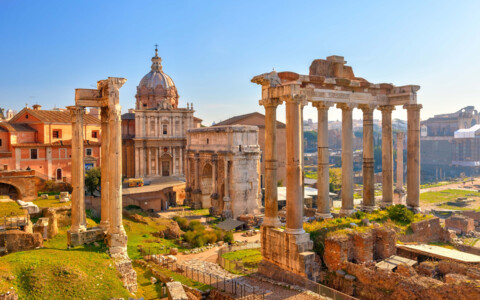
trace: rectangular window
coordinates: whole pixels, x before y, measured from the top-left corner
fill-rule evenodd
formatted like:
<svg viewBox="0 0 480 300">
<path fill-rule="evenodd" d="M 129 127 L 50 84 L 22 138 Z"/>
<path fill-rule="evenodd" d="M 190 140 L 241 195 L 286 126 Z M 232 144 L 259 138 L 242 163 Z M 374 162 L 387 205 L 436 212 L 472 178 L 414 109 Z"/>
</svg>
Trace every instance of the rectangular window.
<svg viewBox="0 0 480 300">
<path fill-rule="evenodd" d="M 163 130 L 163 135 L 167 135 L 168 134 L 167 125 L 164 125 L 162 126 Z"/>
<path fill-rule="evenodd" d="M 52 132 L 52 137 L 56 139 L 58 139 L 62 137 L 61 132 L 62 131 L 58 129 L 54 129 Z"/>
<path fill-rule="evenodd" d="M 92 138 L 98 138 L 99 132 L 98 130 L 94 130 L 93 132 L 92 130 Z"/>
<path fill-rule="evenodd" d="M 86 148 L 86 156 L 92 156 L 92 151 L 93 153 L 92 149 L 93 148 Z"/>
<path fill-rule="evenodd" d="M 30 149 L 30 159 L 37 159 L 38 157 L 38 153 L 37 149 Z"/>
<path fill-rule="evenodd" d="M 67 153 L 67 149 L 63 148 L 60 148 L 59 151 L 59 158 L 68 158 Z"/>
<path fill-rule="evenodd" d="M 0 146 L 2 146 L 2 139 L 0 139 Z"/>
</svg>

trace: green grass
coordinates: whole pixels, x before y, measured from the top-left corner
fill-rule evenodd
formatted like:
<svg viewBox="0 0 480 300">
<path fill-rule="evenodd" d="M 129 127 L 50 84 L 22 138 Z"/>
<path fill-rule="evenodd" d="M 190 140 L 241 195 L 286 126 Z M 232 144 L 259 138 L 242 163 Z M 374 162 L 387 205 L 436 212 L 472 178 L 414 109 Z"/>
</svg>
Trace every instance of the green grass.
<svg viewBox="0 0 480 300">
<path fill-rule="evenodd" d="M 206 291 L 207 290 L 212 289 L 212 287 L 208 285 L 198 282 L 180 274 L 164 268 L 162 268 L 159 266 L 153 266 L 154 269 L 159 272 L 168 277 L 170 277 L 174 279 L 174 281 L 178 281 L 187 286 L 198 289 L 202 291 Z"/>
<path fill-rule="evenodd" d="M 26 214 L 26 211 L 21 208 L 15 201 L 11 202 L 9 201 L 7 202 L 0 202 L 0 218 L 5 216 L 16 215 L 22 215 Z M 1 222 L 2 222 L 1 218 L 0 221 Z"/>
<path fill-rule="evenodd" d="M 21 299 L 95 299 L 126 298 L 130 296 L 128 292 L 123 286 L 115 269 L 112 259 L 105 252 L 107 247 L 101 242 L 98 247 L 87 245 L 68 250 L 66 240 L 66 228 L 60 228 L 58 236 L 44 243 L 44 248 L 35 250 L 11 253 L 0 258 L 0 292 L 4 291 L 13 286 Z M 15 276 L 15 280 L 7 281 L 3 279 L 11 275 Z"/>
<path fill-rule="evenodd" d="M 424 203 L 433 204 L 440 204 L 439 208 L 449 209 L 456 210 L 470 210 L 473 208 L 466 206 L 463 207 L 461 206 L 450 205 L 446 202 L 454 202 L 457 198 L 461 197 L 465 197 L 468 199 L 480 200 L 480 192 L 464 190 L 450 189 L 442 191 L 435 191 L 437 192 L 432 191 L 423 193 L 420 194 L 420 201 Z"/>
<path fill-rule="evenodd" d="M 433 183 L 428 183 L 422 184 L 420 185 L 420 189 L 430 188 L 434 187 L 438 187 L 448 185 L 456 182 L 442 181 L 441 182 Z"/>
<path fill-rule="evenodd" d="M 33 203 L 37 205 L 39 208 L 58 207 L 67 206 L 71 206 L 71 201 L 63 203 L 60 202 L 59 199 L 55 199 L 55 197 L 53 196 L 49 196 L 48 199 L 46 199 L 38 198 L 38 199 L 33 201 Z"/>
<path fill-rule="evenodd" d="M 131 259 L 140 259 L 142 256 L 138 246 L 146 248 L 159 249 L 163 247 L 167 249 L 175 247 L 178 248 L 174 241 L 156 237 L 152 234 L 163 231 L 167 228 L 167 224 L 172 221 L 165 219 L 143 217 L 142 219 L 144 223 L 139 222 L 132 219 L 124 217 L 123 223 L 128 236 L 127 252 Z"/>
<path fill-rule="evenodd" d="M 161 294 L 161 286 L 162 286 L 160 281 L 156 284 L 152 284 L 150 280 L 151 277 L 154 276 L 151 270 L 146 270 L 138 264 L 134 262 L 133 267 L 137 274 L 137 278 L 138 290 L 136 294 L 136 298 L 142 298 L 142 297 L 146 300 L 160 299 L 166 296 Z"/>
<path fill-rule="evenodd" d="M 260 262 L 262 258 L 261 254 L 260 249 L 246 249 L 244 250 L 240 250 L 226 253 L 221 256 L 224 258 L 230 260 L 241 260 L 245 262 L 251 262 L 256 263 Z"/>
</svg>

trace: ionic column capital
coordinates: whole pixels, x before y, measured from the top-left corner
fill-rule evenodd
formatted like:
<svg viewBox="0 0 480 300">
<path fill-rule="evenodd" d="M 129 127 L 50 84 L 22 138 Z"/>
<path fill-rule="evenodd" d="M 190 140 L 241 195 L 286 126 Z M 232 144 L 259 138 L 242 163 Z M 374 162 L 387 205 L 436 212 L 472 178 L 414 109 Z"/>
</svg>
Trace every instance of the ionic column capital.
<svg viewBox="0 0 480 300">
<path fill-rule="evenodd" d="M 362 104 L 358 105 L 358 108 L 362 110 L 364 114 L 373 113 L 377 106 L 372 104 Z"/>
<path fill-rule="evenodd" d="M 357 108 L 357 104 L 349 103 L 338 103 L 337 102 L 336 107 L 344 111 L 353 111 L 354 108 Z"/>
<path fill-rule="evenodd" d="M 405 104 L 403 107 L 404 109 L 409 110 L 416 110 L 418 111 L 423 108 L 423 105 L 421 104 Z"/>
<path fill-rule="evenodd" d="M 321 101 L 315 101 L 317 102 L 312 102 L 312 106 L 317 108 L 317 110 L 327 110 L 334 105 L 334 103 Z"/>
<path fill-rule="evenodd" d="M 264 108 L 271 107 L 276 108 L 276 107 L 282 103 L 283 102 L 279 99 L 281 98 L 269 98 L 265 99 L 259 100 L 259 105 L 266 107 Z"/>
<path fill-rule="evenodd" d="M 378 110 L 382 111 L 382 113 L 390 113 L 395 110 L 395 106 L 391 105 L 382 105 L 378 107 Z"/>
</svg>

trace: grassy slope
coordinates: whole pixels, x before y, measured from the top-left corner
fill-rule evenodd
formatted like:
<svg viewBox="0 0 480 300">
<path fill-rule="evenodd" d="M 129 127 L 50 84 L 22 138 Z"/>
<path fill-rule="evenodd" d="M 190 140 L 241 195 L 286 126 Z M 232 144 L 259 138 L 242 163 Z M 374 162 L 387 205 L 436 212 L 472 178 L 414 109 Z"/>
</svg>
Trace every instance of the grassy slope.
<svg viewBox="0 0 480 300">
<path fill-rule="evenodd" d="M 88 245 L 68 250 L 66 246 L 66 228 L 62 228 L 59 235 L 44 244 L 44 249 L 12 253 L 0 258 L 0 291 L 4 291 L 12 285 L 19 295 L 19 299 L 108 299 L 112 297 L 119 297 L 128 298 L 129 294 L 123 287 L 110 257 L 105 253 L 106 247 L 102 244 L 98 247 Z M 5 278 L 11 275 L 15 276 L 14 281 L 6 281 Z"/>
<path fill-rule="evenodd" d="M 46 199 L 38 198 L 38 199 L 33 201 L 33 203 L 37 205 L 40 208 L 54 207 L 71 206 L 71 201 L 63 203 L 60 202 L 59 199 L 55 199 L 55 197 L 53 196 L 49 196 L 48 199 Z"/>
<path fill-rule="evenodd" d="M 15 201 L 12 202 L 8 201 L 10 202 L 0 202 L 0 218 L 5 217 L 3 216 L 18 215 L 23 215 L 27 212 L 21 208 Z M 0 219 L 0 222 L 4 221 Z"/>
</svg>

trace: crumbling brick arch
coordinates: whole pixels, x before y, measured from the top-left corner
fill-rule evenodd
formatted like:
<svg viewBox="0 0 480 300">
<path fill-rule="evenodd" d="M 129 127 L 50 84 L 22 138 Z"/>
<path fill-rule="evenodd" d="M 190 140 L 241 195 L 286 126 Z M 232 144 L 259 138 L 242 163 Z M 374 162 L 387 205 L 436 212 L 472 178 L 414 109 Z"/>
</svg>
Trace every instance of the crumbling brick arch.
<svg viewBox="0 0 480 300">
<path fill-rule="evenodd" d="M 0 194 L 9 196 L 11 199 L 16 200 L 23 199 L 24 194 L 25 196 L 25 191 L 19 186 L 13 183 L 8 180 L 0 180 Z"/>
</svg>

